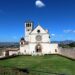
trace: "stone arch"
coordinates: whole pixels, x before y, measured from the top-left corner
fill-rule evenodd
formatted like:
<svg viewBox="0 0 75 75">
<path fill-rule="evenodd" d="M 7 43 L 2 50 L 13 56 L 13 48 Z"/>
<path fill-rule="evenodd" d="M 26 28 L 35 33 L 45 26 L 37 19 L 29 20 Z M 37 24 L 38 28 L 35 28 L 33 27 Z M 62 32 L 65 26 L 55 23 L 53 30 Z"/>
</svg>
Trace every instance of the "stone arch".
<svg viewBox="0 0 75 75">
<path fill-rule="evenodd" d="M 36 52 L 42 52 L 42 46 L 39 44 L 37 44 L 35 48 Z"/>
</svg>

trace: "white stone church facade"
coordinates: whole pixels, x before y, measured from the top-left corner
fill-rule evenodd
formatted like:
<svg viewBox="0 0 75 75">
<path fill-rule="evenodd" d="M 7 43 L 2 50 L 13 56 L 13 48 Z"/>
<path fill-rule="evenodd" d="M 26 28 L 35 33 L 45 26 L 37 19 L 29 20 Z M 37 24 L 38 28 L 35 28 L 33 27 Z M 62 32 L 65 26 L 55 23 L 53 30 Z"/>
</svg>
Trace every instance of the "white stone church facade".
<svg viewBox="0 0 75 75">
<path fill-rule="evenodd" d="M 51 43 L 50 36 L 48 32 L 49 31 L 44 29 L 39 25 L 38 24 L 36 28 L 33 28 L 33 22 L 28 21 L 28 22 L 25 23 L 25 34 L 24 38 L 21 38 L 20 43 L 20 48 L 19 52 L 20 54 L 29 55 L 38 55 L 51 54 L 55 54 L 59 53 L 58 46 L 59 45 L 55 43 Z"/>
</svg>

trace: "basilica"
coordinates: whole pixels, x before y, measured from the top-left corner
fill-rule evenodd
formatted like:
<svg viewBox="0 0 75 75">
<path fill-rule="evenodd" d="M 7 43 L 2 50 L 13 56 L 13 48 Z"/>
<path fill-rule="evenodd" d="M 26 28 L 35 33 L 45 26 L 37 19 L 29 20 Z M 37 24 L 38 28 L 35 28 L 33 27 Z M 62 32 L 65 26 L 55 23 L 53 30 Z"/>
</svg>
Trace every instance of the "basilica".
<svg viewBox="0 0 75 75">
<path fill-rule="evenodd" d="M 28 21 L 26 22 L 25 23 L 25 33 L 24 37 L 21 38 L 20 43 L 20 48 L 19 52 L 20 54 L 29 55 L 39 55 L 50 54 L 54 54 L 59 53 L 58 46 L 59 45 L 55 43 L 51 43 L 50 37 L 49 33 L 47 29 L 44 29 L 40 26 L 42 25 L 37 25 L 37 27 L 35 28 L 33 28 L 34 26 L 33 22 L 29 21 Z"/>
</svg>

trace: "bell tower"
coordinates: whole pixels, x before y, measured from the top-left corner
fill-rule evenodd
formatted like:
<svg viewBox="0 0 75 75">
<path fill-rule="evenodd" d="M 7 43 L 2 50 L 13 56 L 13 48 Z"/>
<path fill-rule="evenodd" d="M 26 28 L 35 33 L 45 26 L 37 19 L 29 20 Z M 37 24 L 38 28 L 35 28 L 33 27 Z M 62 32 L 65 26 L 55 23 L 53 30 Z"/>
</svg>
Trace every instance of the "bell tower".
<svg viewBox="0 0 75 75">
<path fill-rule="evenodd" d="M 28 41 L 29 41 L 29 35 L 33 29 L 33 22 L 31 21 L 26 21 L 25 24 L 25 40 Z"/>
</svg>

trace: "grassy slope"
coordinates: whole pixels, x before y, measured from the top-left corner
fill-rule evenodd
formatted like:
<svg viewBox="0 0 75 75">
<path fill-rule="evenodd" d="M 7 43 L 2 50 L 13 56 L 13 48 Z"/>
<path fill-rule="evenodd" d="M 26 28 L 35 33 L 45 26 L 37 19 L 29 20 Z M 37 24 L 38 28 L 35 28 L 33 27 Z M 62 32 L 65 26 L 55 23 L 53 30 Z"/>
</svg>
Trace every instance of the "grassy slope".
<svg viewBox="0 0 75 75">
<path fill-rule="evenodd" d="M 2 60 L 0 60 L 0 66 L 3 67 L 10 67 L 23 68 L 27 68 L 31 70 L 36 70 L 47 71 L 51 72 L 64 73 L 68 75 L 75 75 L 75 61 L 73 61 L 69 59 L 59 56 L 55 55 L 52 55 L 48 56 L 21 56 L 13 58 Z"/>
</svg>

